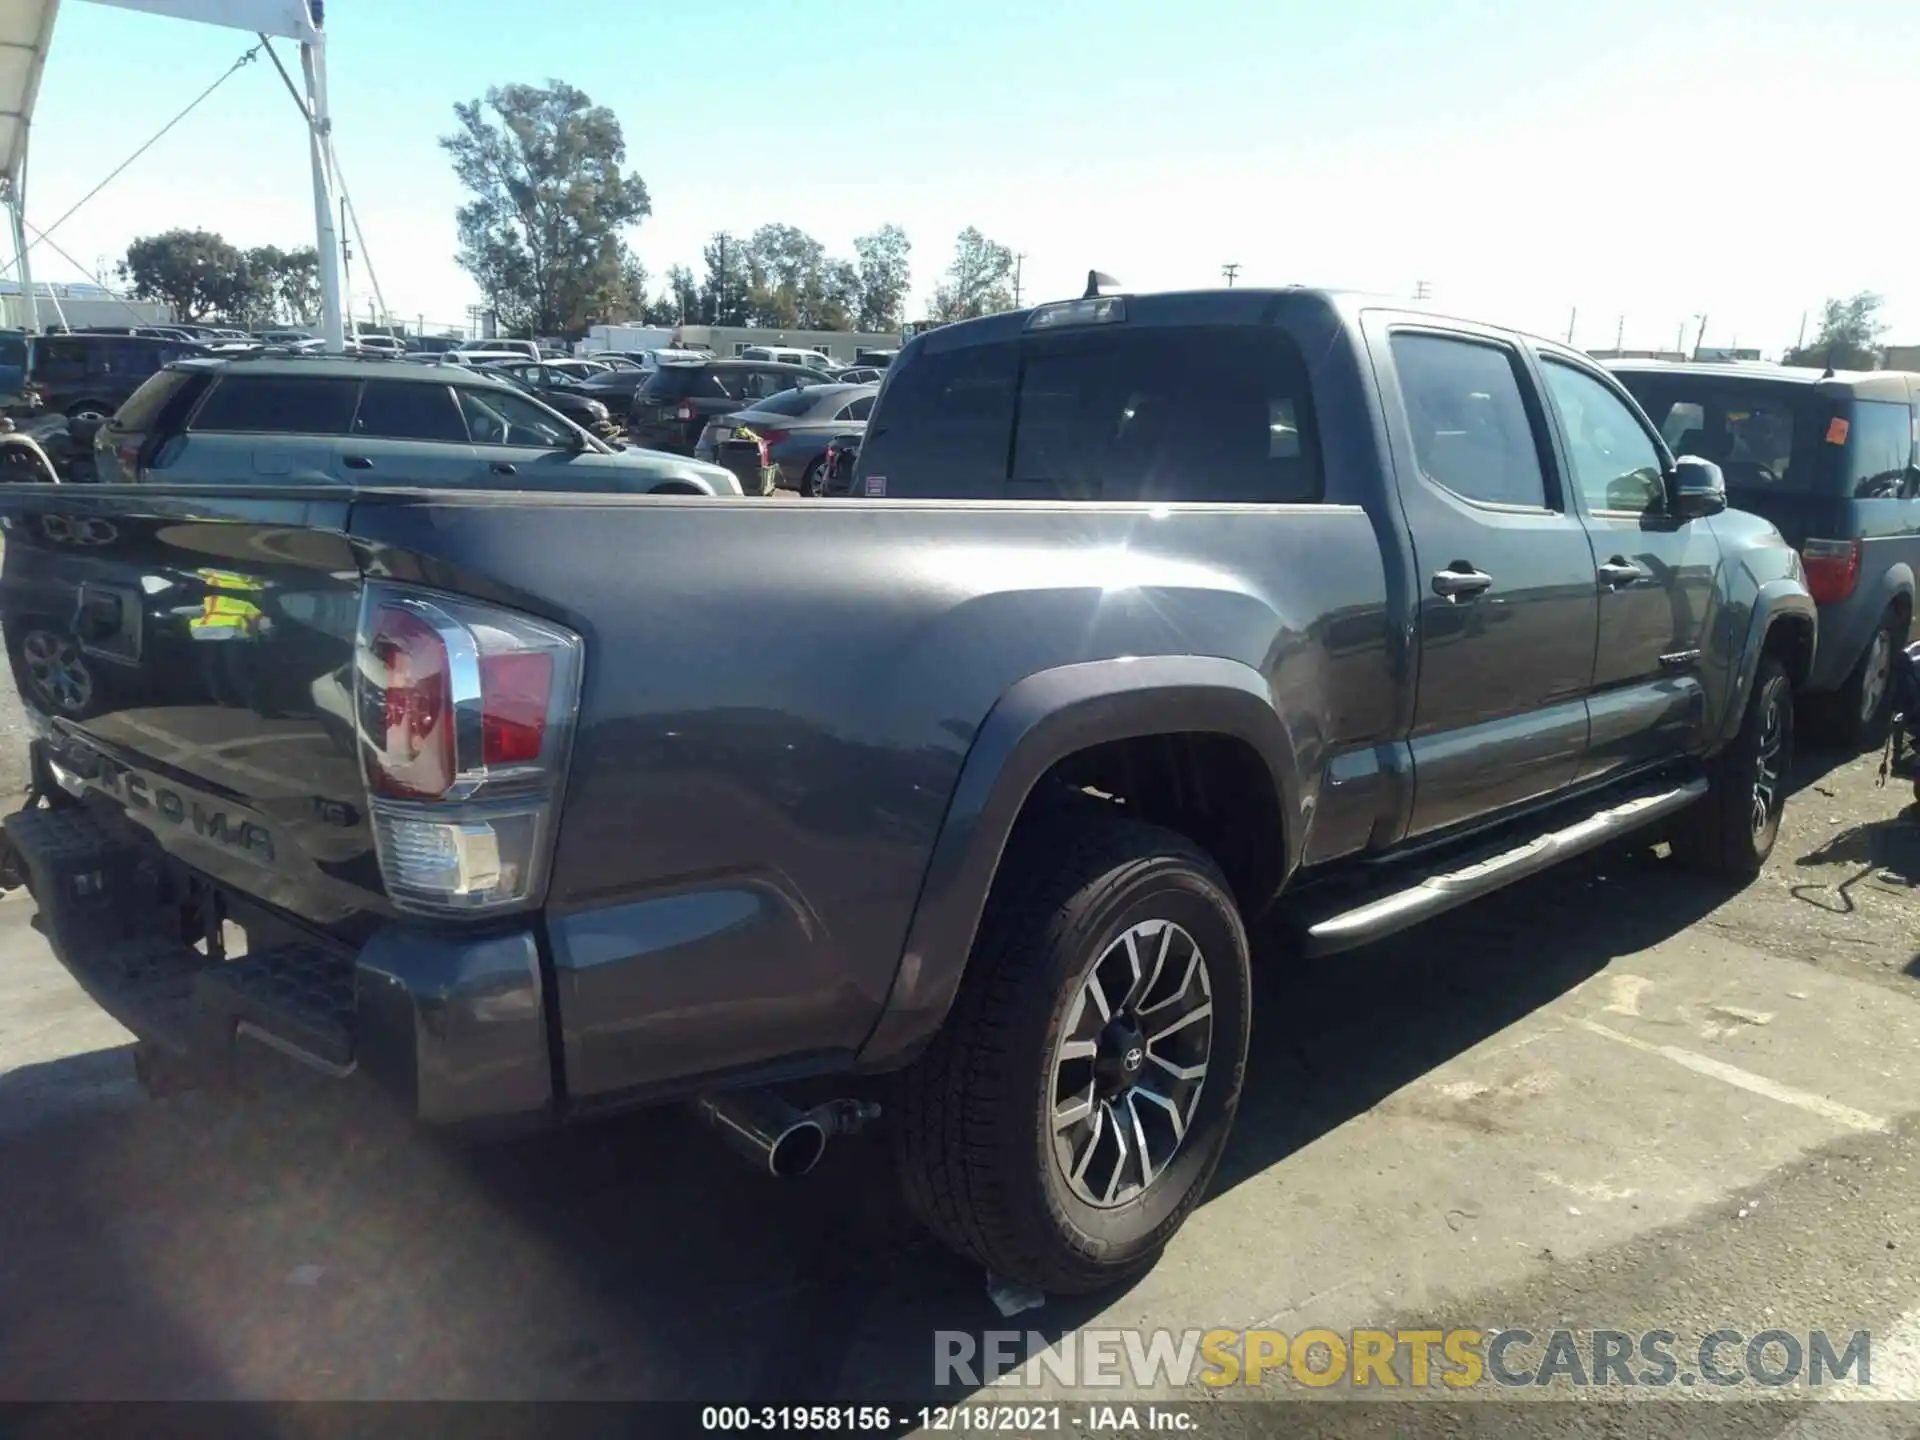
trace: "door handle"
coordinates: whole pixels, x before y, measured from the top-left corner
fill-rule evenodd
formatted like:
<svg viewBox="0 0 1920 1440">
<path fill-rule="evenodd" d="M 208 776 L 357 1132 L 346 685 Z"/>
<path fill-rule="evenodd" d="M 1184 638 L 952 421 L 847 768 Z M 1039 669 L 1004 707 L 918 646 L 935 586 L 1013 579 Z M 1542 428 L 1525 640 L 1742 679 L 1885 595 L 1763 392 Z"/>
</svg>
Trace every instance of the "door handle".
<svg viewBox="0 0 1920 1440">
<path fill-rule="evenodd" d="M 348 468 L 365 470 L 373 468 L 373 462 L 369 457 L 353 455 L 343 457 L 343 464 Z"/>
<path fill-rule="evenodd" d="M 1489 589 L 1493 582 L 1491 576 L 1475 569 L 1467 562 L 1457 560 L 1452 566 L 1434 573 L 1430 580 L 1434 593 L 1451 603 L 1475 597 Z"/>
<path fill-rule="evenodd" d="M 1601 583 L 1611 589 L 1624 588 L 1648 577 L 1647 569 L 1621 556 L 1616 556 L 1597 568 L 1597 576 Z"/>
<path fill-rule="evenodd" d="M 518 473 L 515 463 L 503 461 L 495 461 L 490 464 L 489 468 L 494 473 L 510 475 Z"/>
</svg>

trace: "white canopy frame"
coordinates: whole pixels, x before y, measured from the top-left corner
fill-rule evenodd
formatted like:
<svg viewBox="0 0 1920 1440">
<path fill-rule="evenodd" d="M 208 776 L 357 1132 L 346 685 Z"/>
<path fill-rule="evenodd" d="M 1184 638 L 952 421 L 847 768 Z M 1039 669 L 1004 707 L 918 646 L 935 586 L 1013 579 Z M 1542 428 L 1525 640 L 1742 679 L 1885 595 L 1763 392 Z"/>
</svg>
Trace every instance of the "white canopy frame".
<svg viewBox="0 0 1920 1440">
<path fill-rule="evenodd" d="M 253 32 L 263 40 L 275 36 L 300 43 L 312 168 L 323 338 L 328 351 L 345 349 L 341 256 L 334 198 L 335 183 L 326 74 L 324 0 L 92 0 L 100 4 Z M 33 288 L 24 213 L 31 119 L 61 0 L 5 0 L 0 5 L 0 206 L 7 210 L 29 331 L 38 331 L 38 299 Z"/>
</svg>

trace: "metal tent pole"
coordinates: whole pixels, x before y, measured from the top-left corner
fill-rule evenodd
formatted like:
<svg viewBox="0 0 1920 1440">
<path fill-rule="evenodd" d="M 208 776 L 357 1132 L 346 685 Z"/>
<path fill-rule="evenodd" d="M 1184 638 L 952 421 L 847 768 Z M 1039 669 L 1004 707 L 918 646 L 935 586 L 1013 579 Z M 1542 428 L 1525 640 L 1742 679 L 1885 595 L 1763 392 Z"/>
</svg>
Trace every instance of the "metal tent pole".
<svg viewBox="0 0 1920 1440">
<path fill-rule="evenodd" d="M 342 305 L 341 261 L 329 161 L 330 114 L 327 103 L 324 32 L 316 27 L 316 40 L 301 45 L 302 68 L 307 94 L 310 148 L 313 177 L 323 336 L 326 350 L 337 353 L 345 350 L 345 329 Z"/>
</svg>

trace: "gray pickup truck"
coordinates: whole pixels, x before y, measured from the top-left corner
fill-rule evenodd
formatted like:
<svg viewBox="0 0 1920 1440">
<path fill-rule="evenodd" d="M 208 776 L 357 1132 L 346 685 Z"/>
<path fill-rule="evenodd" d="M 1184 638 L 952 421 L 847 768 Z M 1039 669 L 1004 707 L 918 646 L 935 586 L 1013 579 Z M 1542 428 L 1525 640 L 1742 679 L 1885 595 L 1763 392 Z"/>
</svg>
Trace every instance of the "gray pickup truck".
<svg viewBox="0 0 1920 1440">
<path fill-rule="evenodd" d="M 1791 690 L 1814 662 L 1815 613 L 1798 558 L 1769 523 L 1729 509 L 1714 465 L 1673 456 L 1619 384 L 1578 352 L 1495 328 L 1317 291 L 1092 296 L 916 336 L 887 373 L 847 501 L 232 487 L 16 487 L 1 494 L 0 614 L 16 678 L 35 713 L 34 799 L 6 822 L 5 878 L 29 884 L 54 953 L 139 1038 L 138 1067 L 156 1088 L 215 1079 L 272 1051 L 330 1075 L 372 1077 L 434 1124 L 576 1121 L 628 1106 L 687 1100 L 765 1171 L 805 1171 L 832 1135 L 881 1113 L 910 1203 L 941 1238 L 998 1274 L 1058 1292 L 1087 1291 L 1143 1270 L 1200 1200 L 1230 1135 L 1249 1041 L 1249 930 L 1275 936 L 1267 964 L 1359 946 L 1642 826 L 1707 871 L 1751 877 L 1776 837 L 1792 740 Z"/>
</svg>

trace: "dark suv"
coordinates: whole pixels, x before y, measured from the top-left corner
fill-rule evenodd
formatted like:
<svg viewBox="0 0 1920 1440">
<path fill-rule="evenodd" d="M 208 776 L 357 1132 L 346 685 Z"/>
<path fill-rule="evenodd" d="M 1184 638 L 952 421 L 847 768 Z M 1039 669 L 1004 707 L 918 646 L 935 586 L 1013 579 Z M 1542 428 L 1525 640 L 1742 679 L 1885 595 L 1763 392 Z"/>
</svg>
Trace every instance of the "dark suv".
<svg viewBox="0 0 1920 1440">
<path fill-rule="evenodd" d="M 835 383 L 835 377 L 813 368 L 763 361 L 717 360 L 701 363 L 664 365 L 650 375 L 634 394 L 628 417 L 628 431 L 638 445 L 691 456 L 709 419 L 742 411 L 758 401 L 801 386 Z"/>
<path fill-rule="evenodd" d="M 33 337 L 30 379 L 46 412 L 101 421 L 115 412 L 148 378 L 175 361 L 208 353 L 204 346 L 164 337 L 83 332 Z"/>
<path fill-rule="evenodd" d="M 96 435 L 94 456 L 100 480 L 110 483 L 399 485 L 424 487 L 739 495 L 742 489 L 729 470 L 699 461 L 605 444 L 507 380 L 462 366 L 413 364 L 339 356 L 285 356 L 203 360 L 174 365 L 149 380 Z"/>
<path fill-rule="evenodd" d="M 1721 465 L 1732 504 L 1770 519 L 1803 555 L 1809 588 L 1820 605 L 1819 644 L 1803 707 L 1818 734 L 1838 744 L 1860 749 L 1881 739 L 1891 708 L 1891 665 L 1894 651 L 1907 643 L 1914 611 L 1915 575 L 1920 572 L 1920 459 L 1920 375 L 1896 371 L 1838 372 L 1767 366 L 1622 362 L 1612 367 L 1677 453 L 1697 455 Z"/>
</svg>

